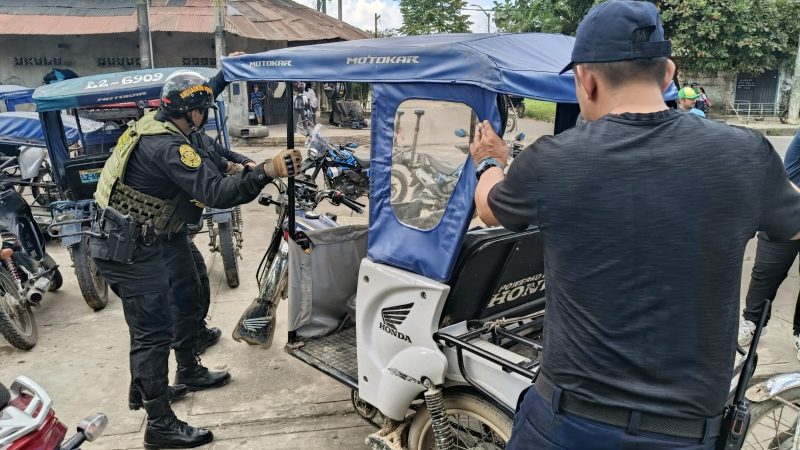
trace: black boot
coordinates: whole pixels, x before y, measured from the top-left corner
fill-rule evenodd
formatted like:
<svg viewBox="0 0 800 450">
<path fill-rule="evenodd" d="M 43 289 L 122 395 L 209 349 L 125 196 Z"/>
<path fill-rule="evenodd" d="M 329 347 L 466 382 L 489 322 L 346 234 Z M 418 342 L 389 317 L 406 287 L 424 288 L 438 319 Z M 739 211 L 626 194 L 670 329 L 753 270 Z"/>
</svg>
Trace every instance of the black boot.
<svg viewBox="0 0 800 450">
<path fill-rule="evenodd" d="M 213 433 L 206 429 L 192 427 L 182 421 L 178 420 L 169 405 L 166 394 L 152 400 L 145 400 L 143 404 L 148 416 L 144 440 L 145 449 L 157 449 L 161 448 L 172 449 L 193 448 L 213 441 Z"/>
<path fill-rule="evenodd" d="M 176 359 L 178 364 L 175 379 L 175 384 L 182 384 L 186 385 L 189 391 L 196 391 L 217 388 L 225 385 L 230 381 L 231 377 L 227 371 L 217 372 L 210 371 L 201 365 L 199 357 L 192 351 L 180 350 L 175 350 Z"/>
<path fill-rule="evenodd" d="M 210 347 L 216 344 L 219 340 L 222 333 L 220 329 L 216 327 L 208 327 L 206 321 L 201 321 L 201 322 L 196 345 L 195 350 L 197 354 L 202 354 Z"/>
<path fill-rule="evenodd" d="M 142 395 L 132 382 L 129 389 L 129 409 L 134 410 L 140 410 L 143 406 Z M 170 403 L 184 398 L 188 392 L 188 388 L 184 385 L 168 386 L 168 398 Z"/>
</svg>

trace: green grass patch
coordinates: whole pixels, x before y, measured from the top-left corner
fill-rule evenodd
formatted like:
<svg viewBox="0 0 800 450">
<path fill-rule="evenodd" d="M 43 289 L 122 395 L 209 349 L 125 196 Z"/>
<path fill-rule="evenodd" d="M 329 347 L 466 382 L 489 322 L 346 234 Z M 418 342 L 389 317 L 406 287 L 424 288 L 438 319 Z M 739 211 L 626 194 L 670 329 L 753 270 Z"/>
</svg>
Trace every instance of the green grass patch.
<svg viewBox="0 0 800 450">
<path fill-rule="evenodd" d="M 536 120 L 550 122 L 554 122 L 556 113 L 556 103 L 548 102 L 530 99 L 525 99 L 525 116 Z"/>
</svg>

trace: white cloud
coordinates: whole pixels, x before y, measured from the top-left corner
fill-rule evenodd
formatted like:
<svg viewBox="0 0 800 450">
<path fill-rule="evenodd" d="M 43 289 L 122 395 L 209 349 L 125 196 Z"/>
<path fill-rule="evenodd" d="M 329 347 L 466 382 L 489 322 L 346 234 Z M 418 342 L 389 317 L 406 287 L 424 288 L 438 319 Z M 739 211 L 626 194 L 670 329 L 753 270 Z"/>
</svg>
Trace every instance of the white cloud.
<svg viewBox="0 0 800 450">
<path fill-rule="evenodd" d="M 377 27 L 382 30 L 393 28 L 399 28 L 402 24 L 402 17 L 398 1 L 386 0 L 343 0 L 343 20 L 352 25 L 361 29 L 374 30 L 374 13 L 381 15 Z M 472 23 L 471 30 L 475 32 L 486 32 L 487 18 L 484 12 L 466 10 L 465 14 L 469 15 Z M 493 6 L 493 0 L 468 0 L 467 4 L 476 4 L 489 11 Z M 338 9 L 337 0 L 328 1 L 327 10 L 329 15 L 336 17 Z M 316 0 L 301 0 L 300 3 L 315 9 Z M 491 32 L 496 31 L 493 20 L 494 16 L 492 11 Z M 467 6 L 471 9 L 478 9 L 473 6 Z"/>
</svg>

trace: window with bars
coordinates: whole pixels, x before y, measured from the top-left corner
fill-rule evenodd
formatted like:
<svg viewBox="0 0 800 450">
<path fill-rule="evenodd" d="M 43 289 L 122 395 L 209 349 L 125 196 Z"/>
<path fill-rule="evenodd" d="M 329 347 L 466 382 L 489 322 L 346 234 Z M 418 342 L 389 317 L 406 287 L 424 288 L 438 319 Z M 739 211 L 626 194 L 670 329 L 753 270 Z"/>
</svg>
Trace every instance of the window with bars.
<svg viewBox="0 0 800 450">
<path fill-rule="evenodd" d="M 210 67 L 216 67 L 216 58 L 212 57 L 182 57 L 182 65 L 185 66 Z"/>
<path fill-rule="evenodd" d="M 141 59 L 138 57 L 97 57 L 97 63 L 98 67 L 137 67 L 141 66 Z"/>
<path fill-rule="evenodd" d="M 50 58 L 46 57 L 14 57 L 14 66 L 63 66 L 62 57 L 54 57 Z"/>
</svg>

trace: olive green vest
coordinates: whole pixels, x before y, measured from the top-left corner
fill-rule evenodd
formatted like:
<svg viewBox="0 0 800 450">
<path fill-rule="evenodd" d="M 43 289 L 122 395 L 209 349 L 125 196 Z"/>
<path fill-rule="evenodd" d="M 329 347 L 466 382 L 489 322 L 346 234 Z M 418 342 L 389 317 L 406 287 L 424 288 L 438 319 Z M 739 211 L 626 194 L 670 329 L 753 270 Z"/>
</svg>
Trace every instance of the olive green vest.
<svg viewBox="0 0 800 450">
<path fill-rule="evenodd" d="M 148 136 L 170 134 L 182 137 L 189 144 L 187 139 L 174 124 L 155 120 L 155 111 L 144 115 L 141 119 L 130 124 L 128 128 L 120 137 L 115 148 L 103 167 L 94 197 L 97 204 L 102 208 L 110 206 L 121 213 L 131 215 L 138 224 L 153 226 L 157 234 L 161 235 L 177 231 L 185 224 L 176 214 L 176 202 L 160 199 L 140 192 L 126 185 L 122 182 L 129 159 L 140 140 L 142 136 Z"/>
</svg>

